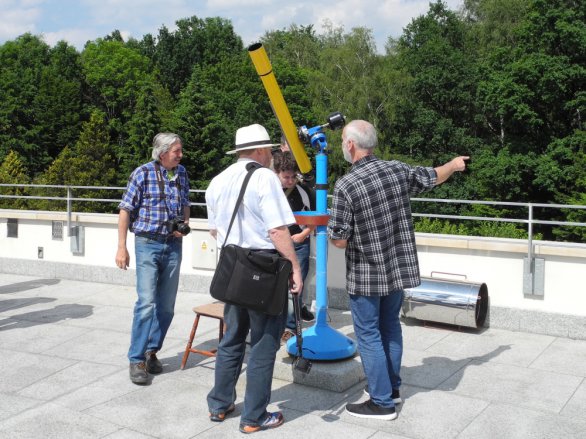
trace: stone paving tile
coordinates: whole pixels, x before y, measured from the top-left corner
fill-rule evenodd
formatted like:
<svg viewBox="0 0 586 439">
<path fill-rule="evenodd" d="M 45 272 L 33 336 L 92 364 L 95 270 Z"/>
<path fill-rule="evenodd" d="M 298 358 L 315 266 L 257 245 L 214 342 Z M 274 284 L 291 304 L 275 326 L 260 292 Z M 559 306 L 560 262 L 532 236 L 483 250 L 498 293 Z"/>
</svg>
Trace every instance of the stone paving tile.
<svg viewBox="0 0 586 439">
<path fill-rule="evenodd" d="M 536 411 L 508 404 L 492 404 L 484 411 L 459 435 L 458 439 L 528 438 L 535 439 L 584 439 L 586 435 L 586 421 L 583 416 L 579 418 L 571 418 L 546 412 Z"/>
<path fill-rule="evenodd" d="M 466 367 L 472 361 L 468 359 L 454 359 L 440 355 L 433 355 L 427 351 L 423 352 L 406 349 L 405 348 L 402 361 L 401 372 L 402 383 L 432 389 L 436 387 L 460 370 Z"/>
<path fill-rule="evenodd" d="M 405 436 L 398 435 L 396 434 L 392 434 L 384 432 L 380 432 L 375 433 L 370 439 L 410 439 Z"/>
<path fill-rule="evenodd" d="M 83 411 L 92 407 L 97 406 L 124 395 L 140 391 L 142 387 L 135 385 L 129 379 L 127 367 L 109 375 L 105 375 L 86 385 L 64 394 L 56 398 L 52 402 L 72 410 Z"/>
<path fill-rule="evenodd" d="M 29 276 L 11 275 L 2 273 L 2 278 L 0 281 L 0 294 L 16 294 L 25 292 L 39 288 L 42 288 L 46 286 L 59 284 L 62 280 L 51 278 L 44 278 Z"/>
<path fill-rule="evenodd" d="M 96 329 L 88 332 L 81 336 L 65 342 L 51 350 L 52 355 L 56 357 L 66 358 L 81 361 L 89 360 L 101 364 L 108 364 L 120 366 L 124 365 L 128 367 L 128 361 L 126 357 L 130 339 L 130 333 L 123 334 L 111 331 L 107 329 Z"/>
<path fill-rule="evenodd" d="M 125 428 L 124 428 L 115 432 L 104 437 L 104 439 L 151 439 L 156 437 L 154 436 L 148 435 L 141 433 Z"/>
<path fill-rule="evenodd" d="M 405 399 L 404 403 L 397 406 L 398 418 L 392 421 L 376 421 L 354 417 L 344 412 L 344 404 L 334 411 L 333 415 L 338 416 L 342 421 L 360 426 L 374 428 L 385 433 L 402 435 L 406 437 L 422 439 L 455 438 L 462 431 L 488 406 L 487 402 L 479 399 L 464 397 L 453 393 L 419 388 L 411 386 L 406 386 L 401 392 Z M 360 402 L 366 399 L 364 395 L 356 401 Z"/>
<path fill-rule="evenodd" d="M 45 400 L 50 400 L 62 395 L 78 389 L 94 382 L 95 380 L 119 370 L 119 367 L 100 364 L 85 362 L 79 362 L 53 374 L 49 377 L 35 383 L 19 391 L 18 394 L 27 397 Z"/>
<path fill-rule="evenodd" d="M 453 332 L 441 340 L 431 346 L 425 351 L 441 355 L 445 355 L 451 358 L 458 358 L 482 361 L 488 361 L 523 366 L 528 366 L 551 345 L 555 338 L 550 336 L 506 331 L 498 329 L 487 329 L 477 333 Z"/>
<path fill-rule="evenodd" d="M 6 419 L 24 411 L 30 408 L 41 404 L 42 402 L 36 399 L 28 398 L 17 395 L 6 393 L 0 393 L 0 421 Z"/>
<path fill-rule="evenodd" d="M 101 438 L 111 433 L 118 431 L 120 427 L 110 422 L 67 409 L 51 403 L 33 408 L 8 419 L 0 422 L 0 437 L 14 439 L 49 438 Z"/>
<path fill-rule="evenodd" d="M 572 376 L 502 364 L 479 362 L 474 361 L 464 369 L 460 371 L 438 387 L 439 390 L 452 391 L 460 395 L 472 397 L 480 397 L 485 400 L 493 402 L 506 401 L 512 404 L 526 408 L 559 413 L 574 393 L 582 381 L 580 377 Z"/>
<path fill-rule="evenodd" d="M 452 328 L 448 329 L 443 328 L 427 327 L 415 322 L 411 319 L 402 320 L 403 339 L 404 349 L 408 349 L 420 351 L 424 351 L 443 339 L 450 336 L 453 330 Z"/>
<path fill-rule="evenodd" d="M 60 300 L 71 300 L 80 301 L 92 295 L 98 294 L 112 287 L 112 285 L 63 279 L 36 279 L 27 283 L 16 283 L 12 288 L 17 290 L 14 294 L 20 297 L 37 297 L 57 293 Z M 28 284 L 32 287 L 26 288 Z M 41 286 L 36 287 L 37 283 Z"/>
<path fill-rule="evenodd" d="M 364 387 L 364 382 L 354 386 L 344 392 L 337 392 L 316 388 L 279 380 L 273 379 L 271 403 L 276 405 L 281 409 L 287 408 L 312 414 L 319 416 L 323 416 L 330 413 L 332 407 L 354 400 L 358 392 L 362 392 Z"/>
<path fill-rule="evenodd" d="M 127 394 L 90 408 L 83 412 L 89 415 L 142 433 L 164 438 L 188 438 L 211 427 L 207 414 L 207 405 L 205 396 L 208 390 L 196 384 L 191 384 L 173 379 L 168 379 L 143 388 L 139 391 Z"/>
<path fill-rule="evenodd" d="M 576 340 L 557 338 L 548 347 L 530 366 L 531 368 L 584 377 L 586 377 L 586 343 L 582 340 Z"/>
<path fill-rule="evenodd" d="M 185 370 L 180 370 L 180 364 L 194 317 L 193 306 L 212 302 L 210 295 L 179 291 L 175 317 L 160 355 L 165 373 L 153 377 L 148 386 L 136 386 L 129 381 L 127 353 L 135 294 L 134 287 L 0 274 L 0 438 L 110 438 L 114 439 L 236 437 L 246 381 L 246 359 L 236 390 L 238 395 L 235 414 L 219 425 L 208 420 L 206 397 L 214 382 L 215 359 L 191 353 Z M 404 400 L 396 421 L 377 421 L 354 418 L 344 412 L 345 403 L 365 400 L 363 381 L 340 393 L 328 391 L 274 379 L 270 410 L 283 410 L 287 422 L 279 429 L 261 433 L 259 437 L 341 437 L 386 439 L 469 438 L 585 438 L 586 404 L 586 341 L 499 330 L 425 326 L 404 318 L 402 325 L 405 343 L 401 395 Z M 202 317 L 195 341 L 196 346 L 212 348 L 217 346 L 218 321 Z M 330 325 L 348 335 L 354 335 L 349 312 L 329 309 L 327 314 Z"/>
<path fill-rule="evenodd" d="M 50 376 L 57 372 L 70 366 L 77 362 L 74 360 L 59 358 L 43 355 L 12 351 L 0 349 L 0 381 L 0 392 L 6 393 L 18 391 Z"/>
<path fill-rule="evenodd" d="M 364 439 L 371 438 L 376 432 L 374 425 L 379 423 L 374 423 L 371 421 L 372 426 L 359 426 L 350 424 L 343 422 L 336 418 L 328 416 L 320 416 L 290 409 L 286 408 L 281 410 L 285 419 L 285 423 L 279 428 L 263 432 L 255 433 L 255 437 L 268 437 L 277 439 L 286 438 L 339 438 L 350 437 L 353 439 Z M 210 428 L 195 437 L 199 438 L 230 439 L 241 435 L 238 430 L 239 424 L 239 417 L 235 416 L 228 419 L 221 423 L 210 426 Z M 278 409 L 270 404 L 269 411 L 274 411 Z"/>
<path fill-rule="evenodd" d="M 573 417 L 579 419 L 586 418 L 586 379 L 584 379 L 580 386 L 572 396 L 566 405 L 561 412 L 562 415 L 568 417 Z"/>
<path fill-rule="evenodd" d="M 79 305 L 92 308 L 92 312 L 83 319 L 71 319 L 63 321 L 62 324 L 70 326 L 92 329 L 105 329 L 125 334 L 125 335 L 130 333 L 132 322 L 132 312 L 127 308 L 101 305 L 97 306 L 87 305 Z"/>
<path fill-rule="evenodd" d="M 74 338 L 81 336 L 90 331 L 89 329 L 69 327 L 57 324 L 46 324 L 35 322 L 14 320 L 13 318 L 3 319 L 0 316 L 0 346 L 6 349 L 24 352 L 36 353 L 40 353 L 51 350 L 56 346 Z"/>
<path fill-rule="evenodd" d="M 85 305 L 73 302 L 72 299 L 58 299 L 43 297 L 30 298 L 8 299 L 20 303 L 16 306 L 12 306 L 6 310 L 1 310 L 4 322 L 7 317 L 13 320 L 31 322 L 31 324 L 37 323 L 41 324 L 60 323 L 68 320 L 83 319 L 91 315 L 94 311 L 94 307 L 90 305 Z M 0 322 L 0 328 L 4 325 Z"/>
</svg>

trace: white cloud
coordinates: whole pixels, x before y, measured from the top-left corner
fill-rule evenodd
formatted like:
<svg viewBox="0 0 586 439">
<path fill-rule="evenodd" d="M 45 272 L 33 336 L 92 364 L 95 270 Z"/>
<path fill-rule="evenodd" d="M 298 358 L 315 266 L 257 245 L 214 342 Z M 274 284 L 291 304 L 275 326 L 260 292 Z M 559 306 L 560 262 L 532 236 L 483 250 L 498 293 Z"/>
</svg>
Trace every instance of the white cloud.
<svg viewBox="0 0 586 439">
<path fill-rule="evenodd" d="M 2 12 L 2 26 L 0 26 L 0 39 L 10 39 L 27 32 L 36 33 L 36 23 L 39 19 L 41 12 L 40 8 L 35 7 L 38 2 L 35 1 L 27 2 L 0 1 L 0 9 Z"/>
<path fill-rule="evenodd" d="M 313 25 L 317 32 L 322 32 L 324 20 L 328 20 L 335 26 L 342 26 L 346 32 L 355 27 L 365 27 L 371 29 L 379 51 L 383 50 L 388 37 L 401 35 L 403 28 L 414 18 L 426 12 L 429 7 L 429 0 L 290 0 L 288 2 L 273 0 L 30 0 L 0 0 L 0 13 L 4 23 L 0 30 L 0 42 L 15 38 L 25 32 L 42 33 L 49 44 L 64 39 L 80 49 L 86 41 L 105 36 L 118 29 L 126 39 L 129 35 L 140 40 L 146 33 L 157 34 L 162 25 L 173 31 L 177 20 L 194 16 L 201 18 L 219 16 L 231 21 L 235 31 L 243 40 L 244 44 L 255 42 L 267 31 L 284 29 L 292 25 Z M 445 0 L 449 8 L 456 10 L 464 0 Z"/>
<path fill-rule="evenodd" d="M 270 6 L 274 4 L 277 9 L 280 2 L 276 2 L 272 0 L 208 0 L 206 3 L 206 9 L 211 10 L 232 10 L 244 8 L 258 7 L 261 6 L 265 9 L 265 7 Z"/>
<path fill-rule="evenodd" d="M 64 29 L 56 32 L 47 32 L 41 34 L 44 41 L 51 46 L 53 46 L 58 42 L 63 40 L 81 50 L 88 40 L 94 40 L 96 37 L 94 29 Z"/>
</svg>

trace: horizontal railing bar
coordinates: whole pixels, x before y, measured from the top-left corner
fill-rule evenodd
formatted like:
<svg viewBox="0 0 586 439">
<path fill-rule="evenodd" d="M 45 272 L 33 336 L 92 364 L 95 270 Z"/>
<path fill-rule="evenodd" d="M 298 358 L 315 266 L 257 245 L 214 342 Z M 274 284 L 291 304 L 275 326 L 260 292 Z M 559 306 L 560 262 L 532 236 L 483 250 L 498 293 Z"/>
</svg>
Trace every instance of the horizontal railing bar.
<svg viewBox="0 0 586 439">
<path fill-rule="evenodd" d="M 526 224 L 530 221 L 526 220 L 508 218 L 488 217 L 464 216 L 447 215 L 439 214 L 428 214 L 412 213 L 412 216 L 433 218 L 454 219 L 476 220 L 485 221 L 505 222 L 518 223 L 522 223 Z"/>
</svg>

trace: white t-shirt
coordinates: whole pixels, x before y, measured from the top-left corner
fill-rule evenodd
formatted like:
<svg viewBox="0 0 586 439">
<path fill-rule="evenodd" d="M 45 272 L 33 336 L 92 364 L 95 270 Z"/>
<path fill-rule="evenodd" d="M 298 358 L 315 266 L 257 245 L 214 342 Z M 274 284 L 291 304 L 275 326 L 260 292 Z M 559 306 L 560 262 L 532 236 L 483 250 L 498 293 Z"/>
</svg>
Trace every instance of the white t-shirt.
<svg viewBox="0 0 586 439">
<path fill-rule="evenodd" d="M 296 222 L 283 191 L 281 184 L 275 173 L 267 168 L 260 168 L 255 171 L 250 179 L 226 244 L 235 244 L 245 248 L 266 249 L 275 249 L 267 231 L 282 226 L 287 226 Z M 212 179 L 205 194 L 208 216 L 208 227 L 217 230 L 217 242 L 219 247 L 224 246 L 225 236 L 247 171 L 245 166 L 253 160 L 246 158 L 242 158 Z"/>
</svg>

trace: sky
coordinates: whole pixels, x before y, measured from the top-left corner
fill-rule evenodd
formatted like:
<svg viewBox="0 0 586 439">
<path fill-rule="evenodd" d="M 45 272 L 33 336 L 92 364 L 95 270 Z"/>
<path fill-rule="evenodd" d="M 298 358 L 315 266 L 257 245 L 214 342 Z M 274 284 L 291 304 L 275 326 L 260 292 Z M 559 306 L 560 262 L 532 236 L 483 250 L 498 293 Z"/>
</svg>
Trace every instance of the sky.
<svg viewBox="0 0 586 439">
<path fill-rule="evenodd" d="M 255 42 L 267 31 L 287 29 L 291 24 L 302 25 L 312 24 L 319 34 L 325 19 L 349 32 L 353 27 L 366 27 L 373 31 L 378 51 L 383 53 L 388 36 L 399 37 L 403 29 L 413 19 L 428 12 L 429 0 L 322 0 L 304 1 L 248 0 L 0 0 L 0 44 L 13 39 L 27 32 L 42 36 L 50 46 L 63 39 L 80 50 L 87 41 L 106 36 L 116 29 L 120 31 L 124 39 L 132 37 L 140 40 L 147 33 L 155 35 L 163 25 L 172 31 L 176 28 L 175 21 L 195 15 L 200 18 L 220 16 L 231 21 L 235 31 L 242 39 L 245 46 Z M 462 6 L 463 0 L 444 0 L 450 9 L 457 10 Z"/>
</svg>

